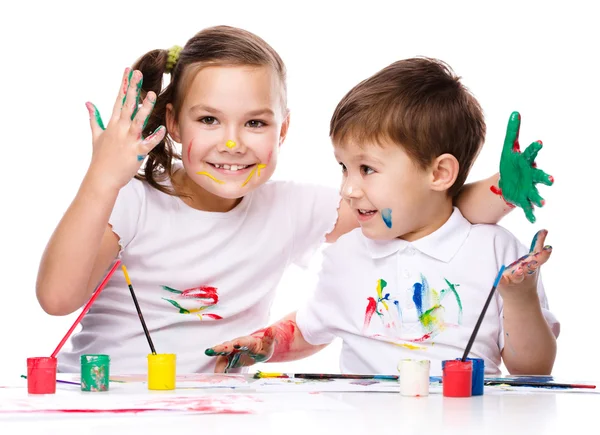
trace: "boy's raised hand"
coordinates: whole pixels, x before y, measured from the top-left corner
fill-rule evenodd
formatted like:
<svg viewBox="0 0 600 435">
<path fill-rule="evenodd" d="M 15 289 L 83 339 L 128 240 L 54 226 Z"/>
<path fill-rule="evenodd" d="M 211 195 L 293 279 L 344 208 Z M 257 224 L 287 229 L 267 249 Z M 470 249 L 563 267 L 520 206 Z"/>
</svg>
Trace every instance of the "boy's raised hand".
<svg viewBox="0 0 600 435">
<path fill-rule="evenodd" d="M 553 247 L 543 244 L 547 235 L 547 230 L 541 230 L 537 232 L 532 241 L 529 253 L 509 265 L 504 272 L 499 284 L 498 290 L 503 298 L 510 297 L 525 297 L 529 295 L 537 294 L 537 284 L 540 267 L 547 262 L 551 255 Z"/>
<path fill-rule="evenodd" d="M 269 332 L 269 328 L 263 332 L 261 331 L 255 335 L 241 337 L 210 348 L 205 351 L 206 356 L 216 356 L 217 358 L 214 373 L 226 373 L 231 368 L 235 368 L 249 366 L 269 360 L 273 354 L 275 346 L 275 342 L 273 334 Z"/>
<path fill-rule="evenodd" d="M 545 204 L 535 185 L 541 183 L 549 186 L 554 183 L 553 177 L 536 168 L 535 159 L 542 146 L 542 141 L 533 142 L 522 152 L 520 151 L 519 134 L 521 119 L 519 112 L 513 112 L 510 117 L 503 147 L 500 163 L 500 170 L 499 189 L 492 188 L 493 192 L 503 196 L 506 202 L 512 205 L 521 207 L 524 211 L 527 218 L 532 223 L 536 221 L 533 211 L 534 204 L 541 207 Z"/>
<path fill-rule="evenodd" d="M 93 144 L 92 160 L 88 174 L 100 180 L 103 186 L 110 188 L 119 189 L 129 182 L 135 175 L 139 169 L 146 155 L 158 144 L 163 140 L 166 132 L 165 126 L 160 126 L 155 132 L 146 138 L 142 138 L 142 132 L 155 104 L 156 96 L 155 92 L 148 92 L 141 107 L 138 111 L 139 96 L 142 80 L 142 75 L 140 71 L 132 71 L 128 67 L 124 72 L 122 84 L 114 105 L 112 114 L 108 124 L 105 128 L 97 108 L 91 103 L 85 103 L 90 115 Z"/>
</svg>

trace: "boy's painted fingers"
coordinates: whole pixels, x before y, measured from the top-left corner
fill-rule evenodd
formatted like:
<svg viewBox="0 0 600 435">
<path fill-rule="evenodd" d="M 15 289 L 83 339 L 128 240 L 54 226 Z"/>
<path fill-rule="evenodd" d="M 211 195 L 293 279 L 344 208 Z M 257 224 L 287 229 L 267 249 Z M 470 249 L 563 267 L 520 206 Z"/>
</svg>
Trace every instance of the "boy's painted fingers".
<svg viewBox="0 0 600 435">
<path fill-rule="evenodd" d="M 141 72 L 137 70 L 133 71 L 121 110 L 120 115 L 120 119 L 131 123 L 132 116 L 135 110 L 137 112 L 138 96 L 139 88 L 140 84 L 143 79 Z"/>
<path fill-rule="evenodd" d="M 546 173 L 542 170 L 535 168 L 533 170 L 533 182 L 536 183 L 540 183 L 549 186 L 553 185 L 554 181 L 554 177 Z"/>
<path fill-rule="evenodd" d="M 514 111 L 511 115 L 509 119 L 508 125 L 503 148 L 503 153 L 509 153 L 513 151 L 515 143 L 518 150 L 518 141 L 521 119 L 519 112 Z"/>
<path fill-rule="evenodd" d="M 532 143 L 523 151 L 523 155 L 526 160 L 530 165 L 533 164 L 537 156 L 537 155 L 542 148 L 543 146 L 542 141 L 537 141 Z"/>
<path fill-rule="evenodd" d="M 529 192 L 528 196 L 530 201 L 536 205 L 536 206 L 542 208 L 545 203 L 544 199 L 542 198 L 537 189 L 533 185 Z"/>
<path fill-rule="evenodd" d="M 140 142 L 140 154 L 144 155 L 148 154 L 151 150 L 163 140 L 166 134 L 166 130 L 164 126 L 159 126 L 152 134 Z"/>
<path fill-rule="evenodd" d="M 124 72 L 118 94 L 114 104 L 112 113 L 111 117 L 111 121 L 120 119 L 121 114 L 121 109 L 129 87 L 129 83 L 132 76 L 133 72 L 130 67 L 126 67 Z"/>
<path fill-rule="evenodd" d="M 156 94 L 153 92 L 149 92 L 143 102 L 143 105 L 137 113 L 130 128 L 130 133 L 136 137 L 137 139 L 141 139 L 144 128 L 150 116 L 156 101 Z"/>
<path fill-rule="evenodd" d="M 548 233 L 547 229 L 542 229 L 537 232 L 534 236 L 530 245 L 530 253 L 537 253 L 541 252 L 544 246 L 545 240 Z"/>
<path fill-rule="evenodd" d="M 91 128 L 93 141 L 95 141 L 105 129 L 104 125 L 99 112 L 95 105 L 90 102 L 86 102 L 86 107 L 88 111 L 90 120 L 90 126 Z"/>
</svg>

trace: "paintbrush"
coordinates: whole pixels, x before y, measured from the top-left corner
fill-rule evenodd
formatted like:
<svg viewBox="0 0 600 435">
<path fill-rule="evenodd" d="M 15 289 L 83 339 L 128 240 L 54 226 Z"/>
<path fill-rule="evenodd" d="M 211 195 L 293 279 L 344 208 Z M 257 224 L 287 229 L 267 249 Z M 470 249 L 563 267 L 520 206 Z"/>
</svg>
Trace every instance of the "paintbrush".
<svg viewBox="0 0 600 435">
<path fill-rule="evenodd" d="M 126 269 L 125 265 L 122 265 L 122 269 L 128 286 L 136 308 L 140 322 L 141 322 L 143 329 L 150 347 L 152 354 L 156 356 L 156 352 L 149 333 L 139 305 L 136 297 L 134 291 L 133 287 Z"/>
<path fill-rule="evenodd" d="M 268 373 L 257 371 L 257 373 L 253 376 L 258 379 L 261 378 L 292 378 L 315 379 L 361 379 L 384 380 L 397 380 L 400 378 L 396 375 L 373 375 L 351 374 L 329 374 L 307 373 L 296 373 L 292 374 L 280 373 Z"/>
<path fill-rule="evenodd" d="M 503 264 L 497 275 L 490 292 L 475 326 L 467 345 L 461 361 L 465 362 L 468 356 L 484 317 L 488 307 L 505 269 Z"/>
<path fill-rule="evenodd" d="M 548 382 L 523 381 L 511 379 L 507 379 L 487 380 L 484 379 L 484 385 L 504 385 L 524 387 L 528 386 L 531 387 L 556 388 L 578 388 L 595 389 L 597 385 L 587 384 L 572 384 L 568 383 Z"/>
<path fill-rule="evenodd" d="M 57 379 L 56 381 L 57 383 L 66 384 L 72 385 L 81 386 L 81 383 L 73 382 L 69 381 L 59 380 Z M 27 376 L 23 375 L 21 375 L 21 378 L 27 379 Z"/>
<path fill-rule="evenodd" d="M 54 351 L 50 357 L 55 359 L 60 350 L 91 306 L 92 304 L 97 298 L 110 279 L 121 262 L 119 259 L 113 265 L 104 279 L 100 284 L 95 291 L 93 295 L 88 302 L 83 308 L 80 314 Z"/>
</svg>

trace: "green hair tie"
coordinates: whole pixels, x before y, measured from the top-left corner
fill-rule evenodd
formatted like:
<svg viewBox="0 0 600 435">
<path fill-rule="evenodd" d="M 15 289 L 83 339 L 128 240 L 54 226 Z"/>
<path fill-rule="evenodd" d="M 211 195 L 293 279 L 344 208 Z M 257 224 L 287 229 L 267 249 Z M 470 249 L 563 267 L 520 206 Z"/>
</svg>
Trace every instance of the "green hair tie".
<svg viewBox="0 0 600 435">
<path fill-rule="evenodd" d="M 177 62 L 182 48 L 181 46 L 175 45 L 168 50 L 168 56 L 166 64 L 166 73 L 171 73 Z"/>
</svg>

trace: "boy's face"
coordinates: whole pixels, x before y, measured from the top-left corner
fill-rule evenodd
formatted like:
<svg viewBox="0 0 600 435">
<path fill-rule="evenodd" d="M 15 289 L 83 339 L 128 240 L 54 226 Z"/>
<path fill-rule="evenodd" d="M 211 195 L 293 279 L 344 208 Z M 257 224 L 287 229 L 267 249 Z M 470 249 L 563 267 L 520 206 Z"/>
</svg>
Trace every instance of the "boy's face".
<svg viewBox="0 0 600 435">
<path fill-rule="evenodd" d="M 353 142 L 342 146 L 335 146 L 335 156 L 342 167 L 343 175 L 341 193 L 354 212 L 365 236 L 371 239 L 388 240 L 399 237 L 411 241 L 430 233 L 435 225 L 430 219 L 436 208 L 431 189 L 432 171 L 417 166 L 400 146 L 390 143 L 382 146 L 371 144 L 360 147 Z"/>
<path fill-rule="evenodd" d="M 266 182 L 272 175 L 276 166 L 279 147 L 284 141 L 289 121 L 282 103 L 282 87 L 277 75 L 269 67 L 239 66 L 210 66 L 202 69 L 192 78 L 184 99 L 177 122 L 173 118 L 172 108 L 168 109 L 169 131 L 174 140 L 182 144 L 182 156 L 187 175 L 198 185 L 215 195 L 224 198 L 239 198 Z"/>
</svg>

